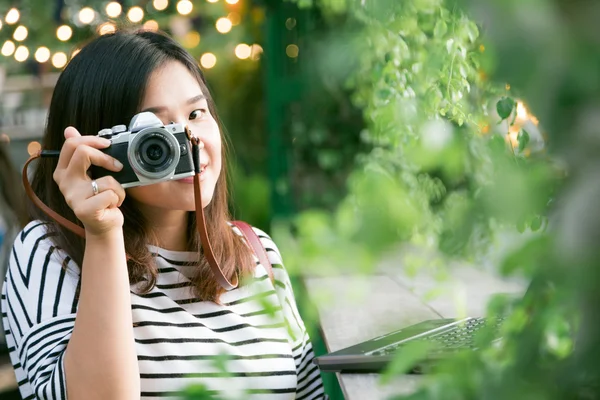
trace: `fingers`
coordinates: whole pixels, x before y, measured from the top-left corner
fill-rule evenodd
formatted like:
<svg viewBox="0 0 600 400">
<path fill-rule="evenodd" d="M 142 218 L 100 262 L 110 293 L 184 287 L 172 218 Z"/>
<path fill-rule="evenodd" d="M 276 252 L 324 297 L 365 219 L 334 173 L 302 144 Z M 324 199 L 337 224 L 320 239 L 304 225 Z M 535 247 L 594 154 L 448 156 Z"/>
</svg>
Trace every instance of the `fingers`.
<svg viewBox="0 0 600 400">
<path fill-rule="evenodd" d="M 65 129 L 64 134 L 65 139 L 73 138 L 77 137 L 81 137 L 81 135 L 76 128 L 70 126 Z"/>
<path fill-rule="evenodd" d="M 74 127 L 70 127 L 65 130 L 65 137 L 66 139 L 61 150 L 59 159 L 57 169 L 63 169 L 67 168 L 76 149 L 82 145 L 98 149 L 103 149 L 109 147 L 111 143 L 108 139 L 87 135 L 82 137 Z"/>
<path fill-rule="evenodd" d="M 107 192 L 113 193 L 116 199 L 114 207 L 120 207 L 126 196 L 125 191 L 118 181 L 113 177 L 107 175 L 95 181 L 98 188 L 98 193 L 94 195 L 92 180 L 88 179 L 81 179 L 75 180 L 66 178 L 59 187 L 69 207 L 74 210 L 79 209 L 81 204 L 91 198 Z"/>
<path fill-rule="evenodd" d="M 74 209 L 76 216 L 81 220 L 91 220 L 102 221 L 103 212 L 107 209 L 112 209 L 117 208 L 120 200 L 118 195 L 113 190 L 108 190 L 93 196 L 78 204 Z"/>
<path fill-rule="evenodd" d="M 123 166 L 115 159 L 107 154 L 93 147 L 81 143 L 75 150 L 67 167 L 68 174 L 74 177 L 82 176 L 85 175 L 92 164 L 115 172 L 119 171 Z"/>
<path fill-rule="evenodd" d="M 100 178 L 95 181 L 98 187 L 98 195 L 107 191 L 113 191 L 117 196 L 118 200 L 116 204 L 117 207 L 120 207 L 124 200 L 126 195 L 125 189 L 121 185 L 114 177 L 110 176 L 105 176 Z M 90 187 L 89 191 L 93 197 L 93 191 L 92 186 L 90 181 Z"/>
</svg>

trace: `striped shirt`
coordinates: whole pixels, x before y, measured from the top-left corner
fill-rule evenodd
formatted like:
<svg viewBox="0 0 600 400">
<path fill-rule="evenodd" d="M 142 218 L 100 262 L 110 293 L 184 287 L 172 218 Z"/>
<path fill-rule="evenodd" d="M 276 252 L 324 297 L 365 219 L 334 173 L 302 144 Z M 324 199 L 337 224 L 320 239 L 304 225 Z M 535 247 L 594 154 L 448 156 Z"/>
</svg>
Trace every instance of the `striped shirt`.
<svg viewBox="0 0 600 400">
<path fill-rule="evenodd" d="M 189 277 L 193 275 L 189 262 L 197 259 L 197 253 L 169 251 L 150 246 L 159 271 L 156 287 L 146 294 L 138 294 L 135 285 L 130 288 L 135 341 L 141 380 L 141 398 L 146 399 L 184 397 L 191 387 L 199 388 L 220 398 L 280 400 L 295 399 L 325 399 L 319 371 L 312 362 L 313 352 L 304 324 L 297 310 L 289 278 L 277 247 L 267 234 L 255 228 L 273 266 L 274 284 L 269 278 L 264 267 L 255 259 L 257 266 L 249 282 L 221 295 L 221 305 L 193 298 Z M 1 298 L 2 319 L 12 362 L 23 399 L 66 399 L 66 390 L 63 357 L 74 326 L 78 305 L 77 293 L 80 280 L 79 267 L 53 243 L 44 223 L 34 220 L 15 239 Z"/>
</svg>

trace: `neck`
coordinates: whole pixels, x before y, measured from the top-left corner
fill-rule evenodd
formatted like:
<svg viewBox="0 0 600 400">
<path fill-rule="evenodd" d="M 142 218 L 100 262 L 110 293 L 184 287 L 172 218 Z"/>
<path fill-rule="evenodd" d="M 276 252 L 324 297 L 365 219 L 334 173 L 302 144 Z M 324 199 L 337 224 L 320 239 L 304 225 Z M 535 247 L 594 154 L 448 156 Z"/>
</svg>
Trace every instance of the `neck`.
<svg viewBox="0 0 600 400">
<path fill-rule="evenodd" d="M 154 236 L 158 241 L 158 246 L 167 250 L 174 251 L 188 251 L 188 211 L 178 210 L 171 210 L 167 211 L 163 209 L 157 209 L 147 206 L 142 206 L 140 211 L 145 215 Z"/>
</svg>

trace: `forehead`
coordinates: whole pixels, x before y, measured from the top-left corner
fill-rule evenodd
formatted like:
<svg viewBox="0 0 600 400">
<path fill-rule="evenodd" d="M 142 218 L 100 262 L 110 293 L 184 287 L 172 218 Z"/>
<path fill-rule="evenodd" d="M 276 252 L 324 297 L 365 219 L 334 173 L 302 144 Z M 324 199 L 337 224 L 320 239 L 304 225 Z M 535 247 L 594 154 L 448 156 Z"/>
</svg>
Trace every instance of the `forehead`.
<svg viewBox="0 0 600 400">
<path fill-rule="evenodd" d="M 207 95 L 202 89 L 198 81 L 183 64 L 177 61 L 169 61 L 152 72 L 147 83 L 145 94 L 142 104 L 143 107 L 168 105 L 175 103 L 183 103 L 188 99 L 201 94 Z"/>
</svg>

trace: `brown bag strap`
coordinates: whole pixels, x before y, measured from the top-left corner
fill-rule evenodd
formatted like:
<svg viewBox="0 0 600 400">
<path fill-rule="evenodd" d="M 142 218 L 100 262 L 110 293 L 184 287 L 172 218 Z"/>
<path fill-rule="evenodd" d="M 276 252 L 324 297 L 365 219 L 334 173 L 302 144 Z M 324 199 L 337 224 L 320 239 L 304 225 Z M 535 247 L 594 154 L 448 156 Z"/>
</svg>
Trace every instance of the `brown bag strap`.
<svg viewBox="0 0 600 400">
<path fill-rule="evenodd" d="M 243 221 L 236 220 L 231 222 L 238 228 L 239 228 L 244 237 L 253 250 L 260 262 L 266 270 L 268 275 L 272 282 L 274 282 L 274 278 L 271 264 L 268 258 L 266 250 L 262 244 L 259 237 L 255 232 L 250 225 Z"/>
</svg>

